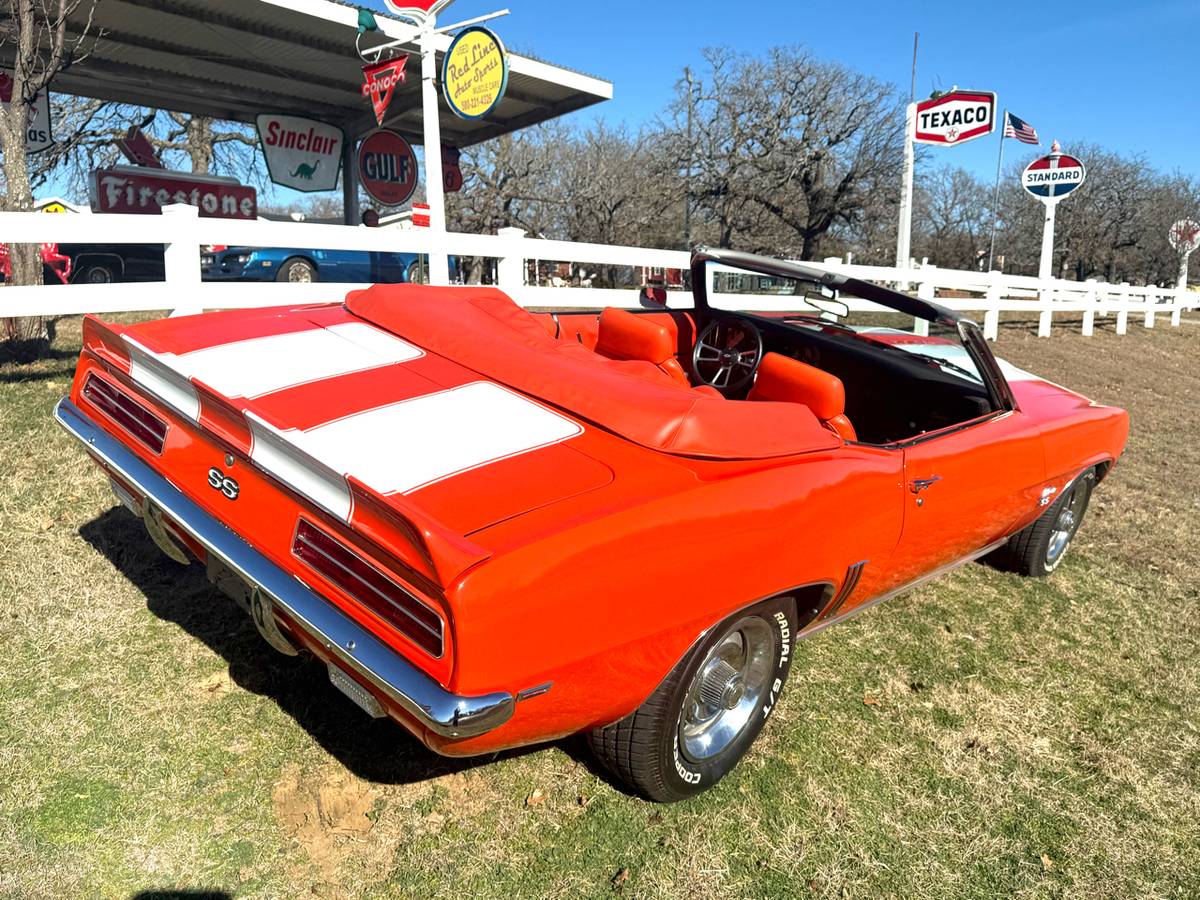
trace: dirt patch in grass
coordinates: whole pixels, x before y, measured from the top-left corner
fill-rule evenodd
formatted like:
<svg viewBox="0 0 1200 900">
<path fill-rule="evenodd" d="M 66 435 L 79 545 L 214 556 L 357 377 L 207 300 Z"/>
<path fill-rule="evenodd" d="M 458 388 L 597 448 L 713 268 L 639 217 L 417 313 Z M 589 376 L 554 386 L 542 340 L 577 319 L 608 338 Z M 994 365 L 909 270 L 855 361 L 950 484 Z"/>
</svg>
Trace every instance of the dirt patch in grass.
<svg viewBox="0 0 1200 900">
<path fill-rule="evenodd" d="M 1019 324 L 1003 327 L 996 351 L 1016 364 L 1132 412 L 1130 451 L 1097 492 L 1077 545 L 1053 579 L 1029 582 L 982 566 L 969 567 L 799 645 L 791 682 L 756 750 L 730 779 L 691 803 L 657 808 L 630 797 L 594 772 L 577 740 L 497 759 L 458 762 L 434 758 L 392 724 L 370 721 L 339 695 L 319 668 L 272 654 L 243 615 L 197 573 L 165 561 L 78 450 L 50 422 L 51 407 L 68 387 L 80 338 L 77 320 L 66 320 L 51 355 L 33 363 L 0 362 L 0 765 L 0 897 L 133 896 L 142 891 L 207 890 L 249 897 L 1059 897 L 1200 897 L 1200 636 L 1197 543 L 1200 538 L 1199 324 L 1113 334 L 1109 322 L 1090 340 L 1061 327 L 1048 341 Z"/>
</svg>

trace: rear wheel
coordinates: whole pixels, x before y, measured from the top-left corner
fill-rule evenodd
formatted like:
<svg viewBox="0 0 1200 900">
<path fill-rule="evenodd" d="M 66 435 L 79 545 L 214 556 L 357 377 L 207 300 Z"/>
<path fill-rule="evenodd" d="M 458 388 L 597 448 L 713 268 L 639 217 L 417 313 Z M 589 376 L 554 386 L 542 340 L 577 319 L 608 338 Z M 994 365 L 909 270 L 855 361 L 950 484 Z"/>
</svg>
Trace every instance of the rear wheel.
<svg viewBox="0 0 1200 900">
<path fill-rule="evenodd" d="M 621 721 L 591 733 L 588 738 L 594 752 L 610 771 L 644 796 L 660 802 L 676 802 L 706 790 L 730 772 L 752 744 L 779 698 L 791 664 L 795 607 L 789 597 L 762 603 L 723 622 L 694 647 L 640 707 Z"/>
<path fill-rule="evenodd" d="M 1005 549 L 1006 567 L 1023 575 L 1038 577 L 1049 575 L 1061 564 L 1083 520 L 1096 480 L 1095 470 L 1089 470 L 1072 482 L 1058 499 L 1033 523 L 1012 537 Z"/>
<path fill-rule="evenodd" d="M 89 264 L 84 267 L 77 280 L 80 282 L 90 284 L 101 284 L 114 283 L 118 281 L 117 275 L 113 267 L 103 264 Z"/>
<path fill-rule="evenodd" d="M 406 275 L 406 282 L 412 284 L 424 284 L 428 282 L 427 274 L 419 261 L 414 261 L 407 266 Z"/>
<path fill-rule="evenodd" d="M 294 283 L 314 283 L 319 281 L 318 273 L 314 265 L 307 260 L 300 258 L 293 258 L 287 260 L 279 269 L 276 277 L 276 281 Z"/>
</svg>

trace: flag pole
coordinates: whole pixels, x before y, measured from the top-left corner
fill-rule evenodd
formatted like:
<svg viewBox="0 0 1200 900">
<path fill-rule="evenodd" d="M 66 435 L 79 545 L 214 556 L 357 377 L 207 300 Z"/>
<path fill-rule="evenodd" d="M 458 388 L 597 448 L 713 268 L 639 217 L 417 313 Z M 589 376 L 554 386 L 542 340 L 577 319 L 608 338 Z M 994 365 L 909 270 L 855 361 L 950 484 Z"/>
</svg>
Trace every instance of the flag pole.
<svg viewBox="0 0 1200 900">
<path fill-rule="evenodd" d="M 998 215 L 998 197 L 1003 157 L 1005 134 L 1008 123 L 1008 114 L 1006 108 L 1003 114 L 1000 142 L 999 147 L 998 160 L 994 190 L 993 203 L 993 213 L 987 271 L 991 272 L 994 256 L 996 230 Z"/>
</svg>

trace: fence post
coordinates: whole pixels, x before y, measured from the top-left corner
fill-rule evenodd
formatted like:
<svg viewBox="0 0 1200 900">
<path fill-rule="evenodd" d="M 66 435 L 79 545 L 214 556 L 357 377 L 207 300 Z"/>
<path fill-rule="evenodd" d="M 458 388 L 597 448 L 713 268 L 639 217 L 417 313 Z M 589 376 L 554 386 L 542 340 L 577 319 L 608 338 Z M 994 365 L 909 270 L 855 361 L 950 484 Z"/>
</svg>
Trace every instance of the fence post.
<svg viewBox="0 0 1200 900">
<path fill-rule="evenodd" d="M 1149 285 L 1143 288 L 1143 295 L 1145 306 L 1145 311 L 1144 326 L 1149 329 L 1154 327 L 1155 319 L 1155 309 L 1157 300 L 1157 296 Z"/>
<path fill-rule="evenodd" d="M 1171 327 L 1178 327 L 1181 323 L 1181 316 L 1186 298 L 1186 288 L 1181 288 L 1177 287 L 1173 295 L 1173 306 L 1171 318 Z"/>
<path fill-rule="evenodd" d="M 1085 296 L 1085 302 L 1087 306 L 1083 314 L 1082 335 L 1088 337 L 1094 336 L 1094 328 L 1095 310 L 1098 302 L 1097 281 L 1095 278 L 1086 280 L 1088 287 Z"/>
<path fill-rule="evenodd" d="M 935 301 L 935 287 L 932 281 L 928 280 L 923 280 L 918 284 L 917 298 L 931 303 Z M 929 333 L 929 323 L 926 319 L 918 318 L 914 318 L 914 334 L 926 337 Z"/>
<path fill-rule="evenodd" d="M 1041 310 L 1039 314 L 1038 337 L 1047 337 L 1051 336 L 1052 321 L 1053 289 L 1044 285 L 1040 288 L 1039 299 L 1041 303 Z"/>
<path fill-rule="evenodd" d="M 523 252 L 516 255 L 507 255 L 497 260 L 497 286 L 519 303 L 516 296 L 525 285 L 524 258 Z M 524 229 L 513 227 L 498 228 L 497 234 L 502 237 L 514 239 L 523 239 L 526 234 Z"/>
<path fill-rule="evenodd" d="M 1129 306 L 1130 301 L 1129 294 L 1130 282 L 1122 282 L 1119 288 L 1118 297 L 1119 295 L 1116 329 L 1117 335 L 1122 335 L 1127 334 Z"/>
<path fill-rule="evenodd" d="M 203 302 L 200 295 L 201 285 L 199 244 L 196 235 L 199 211 L 197 207 L 183 204 L 167 204 L 162 209 L 164 235 L 167 239 L 164 254 L 164 294 L 171 299 L 171 317 L 203 313 Z"/>
<path fill-rule="evenodd" d="M 998 340 L 998 334 L 1001 294 L 1000 273 L 994 270 L 988 273 L 989 281 L 985 296 L 984 337 L 989 340 Z"/>
</svg>

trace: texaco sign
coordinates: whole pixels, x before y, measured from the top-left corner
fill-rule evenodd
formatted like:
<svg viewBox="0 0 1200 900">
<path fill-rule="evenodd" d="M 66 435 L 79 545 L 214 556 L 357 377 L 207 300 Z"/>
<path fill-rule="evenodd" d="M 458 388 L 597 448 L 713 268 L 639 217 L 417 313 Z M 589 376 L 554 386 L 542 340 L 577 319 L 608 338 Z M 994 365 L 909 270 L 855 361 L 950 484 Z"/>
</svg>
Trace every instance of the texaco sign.
<svg viewBox="0 0 1200 900">
<path fill-rule="evenodd" d="M 935 98 L 917 103 L 914 139 L 916 143 L 943 145 L 955 145 L 990 134 L 995 128 L 996 94 L 991 92 L 956 90 Z"/>
</svg>

